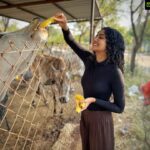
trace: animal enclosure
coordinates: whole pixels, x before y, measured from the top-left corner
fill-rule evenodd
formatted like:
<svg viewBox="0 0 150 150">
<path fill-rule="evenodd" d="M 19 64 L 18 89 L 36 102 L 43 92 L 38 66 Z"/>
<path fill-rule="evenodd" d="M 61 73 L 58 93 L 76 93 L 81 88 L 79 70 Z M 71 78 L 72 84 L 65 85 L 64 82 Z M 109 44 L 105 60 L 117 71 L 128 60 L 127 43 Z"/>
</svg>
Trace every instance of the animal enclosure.
<svg viewBox="0 0 150 150">
<path fill-rule="evenodd" d="M 70 120 L 79 120 L 77 114 L 72 112 L 75 108 L 73 90 L 77 91 L 78 93 L 82 93 L 79 82 L 73 82 L 77 80 L 80 81 L 81 72 L 82 66 L 79 62 L 78 58 L 71 53 L 71 49 L 69 53 L 65 54 L 67 52 L 62 52 L 63 47 L 54 46 L 53 48 L 54 50 L 50 52 L 47 49 L 48 54 L 44 55 L 40 51 L 45 48 L 42 43 L 39 43 L 39 41 L 35 41 L 35 45 L 30 48 L 25 43 L 29 43 L 24 40 L 22 44 L 23 46 L 19 43 L 19 47 L 17 41 L 11 40 L 13 41 L 7 40 L 8 42 L 0 52 L 0 120 L 0 149 L 7 150 L 13 149 L 17 150 L 24 149 L 53 149 L 53 146 L 57 139 L 60 133 L 60 129 Z M 9 35 L 3 36 L 9 39 Z M 64 57 L 60 58 L 60 55 Z M 3 40 L 1 38 L 1 43 Z M 31 45 L 33 44 L 31 40 Z M 56 53 L 56 49 L 58 50 Z"/>
</svg>

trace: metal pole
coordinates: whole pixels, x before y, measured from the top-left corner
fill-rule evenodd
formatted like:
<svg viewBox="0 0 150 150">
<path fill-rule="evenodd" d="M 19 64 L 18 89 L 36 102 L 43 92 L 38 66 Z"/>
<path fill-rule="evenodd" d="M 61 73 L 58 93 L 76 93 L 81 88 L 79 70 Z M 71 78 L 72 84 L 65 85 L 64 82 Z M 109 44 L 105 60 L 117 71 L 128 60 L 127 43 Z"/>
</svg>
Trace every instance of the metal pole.
<svg viewBox="0 0 150 150">
<path fill-rule="evenodd" d="M 91 0 L 91 10 L 90 23 L 90 41 L 89 39 L 90 44 L 91 44 L 93 37 L 93 31 L 94 21 L 95 7 L 95 0 Z"/>
</svg>

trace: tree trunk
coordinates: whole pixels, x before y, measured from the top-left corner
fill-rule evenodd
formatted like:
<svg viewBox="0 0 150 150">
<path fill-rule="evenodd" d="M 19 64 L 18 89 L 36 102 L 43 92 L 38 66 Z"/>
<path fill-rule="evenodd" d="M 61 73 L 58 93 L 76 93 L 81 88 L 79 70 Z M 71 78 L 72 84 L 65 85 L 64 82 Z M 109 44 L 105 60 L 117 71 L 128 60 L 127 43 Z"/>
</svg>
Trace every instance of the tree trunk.
<svg viewBox="0 0 150 150">
<path fill-rule="evenodd" d="M 4 30 L 2 31 L 6 32 L 7 29 L 9 24 L 10 19 L 6 17 L 2 17 L 2 21 L 4 26 Z"/>
<path fill-rule="evenodd" d="M 81 34 L 80 33 L 79 39 L 79 43 L 81 43 L 81 39 L 83 35 Z"/>
<path fill-rule="evenodd" d="M 142 7 L 144 2 L 145 1 L 141 0 L 140 4 L 136 7 L 137 8 L 133 10 L 133 0 L 131 0 L 130 10 L 131 12 L 131 22 L 134 38 L 135 41 L 134 46 L 132 50 L 131 60 L 130 65 L 130 70 L 132 74 L 133 75 L 135 67 L 135 62 L 136 54 L 141 46 L 143 41 L 144 32 L 146 27 L 149 15 L 149 11 L 146 12 L 146 16 L 144 17 L 144 21 L 142 21 L 143 7 Z M 140 10 L 138 14 L 137 24 L 135 25 L 134 19 L 134 15 L 138 10 L 139 8 Z"/>
<path fill-rule="evenodd" d="M 139 49 L 141 45 L 139 44 L 134 44 L 132 51 L 130 65 L 130 70 L 133 76 L 135 68 L 135 64 L 136 54 Z"/>
</svg>

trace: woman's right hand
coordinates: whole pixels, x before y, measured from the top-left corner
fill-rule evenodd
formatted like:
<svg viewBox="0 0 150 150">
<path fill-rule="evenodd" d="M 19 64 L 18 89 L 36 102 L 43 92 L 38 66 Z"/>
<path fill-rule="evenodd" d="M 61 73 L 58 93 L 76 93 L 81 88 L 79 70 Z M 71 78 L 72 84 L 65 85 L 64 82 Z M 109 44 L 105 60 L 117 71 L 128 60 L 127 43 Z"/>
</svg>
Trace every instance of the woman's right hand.
<svg viewBox="0 0 150 150">
<path fill-rule="evenodd" d="M 53 17 L 56 23 L 58 23 L 61 28 L 65 30 L 69 29 L 68 28 L 67 24 L 67 20 L 66 16 L 62 13 L 57 13 L 57 14 L 53 16 L 55 17 Z"/>
</svg>

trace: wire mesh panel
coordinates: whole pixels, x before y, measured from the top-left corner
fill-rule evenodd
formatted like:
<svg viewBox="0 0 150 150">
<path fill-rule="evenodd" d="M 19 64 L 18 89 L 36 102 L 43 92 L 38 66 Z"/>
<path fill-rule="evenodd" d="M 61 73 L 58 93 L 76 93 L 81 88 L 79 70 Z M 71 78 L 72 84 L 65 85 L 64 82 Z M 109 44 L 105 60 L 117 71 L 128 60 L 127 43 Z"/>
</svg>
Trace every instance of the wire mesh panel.
<svg viewBox="0 0 150 150">
<path fill-rule="evenodd" d="M 18 75 L 24 74 L 24 73 L 29 67 L 32 63 L 35 57 L 38 50 L 42 47 L 44 43 L 45 37 L 44 38 L 40 35 L 35 34 L 40 34 L 44 31 L 35 30 L 38 24 L 38 20 L 36 20 L 27 27 L 22 30 L 12 33 L 1 35 L 0 43 L 1 47 L 0 52 L 0 100 L 0 115 L 1 119 L 0 126 L 0 134 L 1 138 L 0 149 L 10 149 L 14 147 L 14 149 L 21 147 L 23 149 L 30 146 L 32 142 L 31 136 L 33 138 L 37 131 L 38 124 L 33 124 L 36 120 L 36 111 L 32 112 L 32 116 L 30 113 L 32 111 L 30 101 L 36 96 L 34 95 L 28 99 L 27 97 L 30 90 L 31 92 L 31 86 L 27 88 L 27 89 L 20 93 L 20 85 L 24 82 L 23 78 L 19 80 L 14 78 Z M 19 146 L 18 143 L 22 143 Z M 28 109 L 23 109 L 26 107 Z M 32 131 L 32 136 L 31 133 L 31 129 Z M 14 85 L 15 82 L 15 87 Z"/>
<path fill-rule="evenodd" d="M 78 58 L 71 53 L 69 54 L 62 51 L 58 55 L 56 51 L 49 54 L 43 55 L 39 52 L 43 47 L 44 42 L 38 41 L 40 40 L 30 41 L 31 40 L 26 41 L 26 38 L 22 40 L 22 36 L 20 36 L 18 41 L 16 34 L 15 37 L 11 41 L 4 37 L 0 42 L 7 42 L 2 48 L 0 52 L 0 120 L 0 149 L 43 149 L 51 149 L 56 141 L 60 133 L 60 129 L 64 127 L 65 123 L 69 121 L 79 121 L 79 115 L 72 111 L 75 110 L 74 97 L 73 91 L 82 93 L 79 81 L 80 81 L 80 75 L 77 75 L 77 78 L 73 78 L 75 77 L 80 67 L 80 63 L 76 63 L 78 62 Z M 64 48 L 61 46 L 54 46 L 56 50 L 61 50 Z M 74 67 L 74 74 L 69 74 Z M 5 36 L 9 38 L 9 35 Z"/>
</svg>

